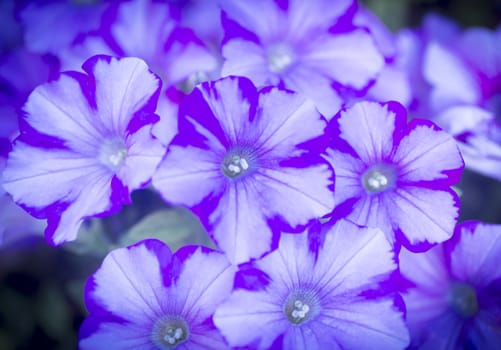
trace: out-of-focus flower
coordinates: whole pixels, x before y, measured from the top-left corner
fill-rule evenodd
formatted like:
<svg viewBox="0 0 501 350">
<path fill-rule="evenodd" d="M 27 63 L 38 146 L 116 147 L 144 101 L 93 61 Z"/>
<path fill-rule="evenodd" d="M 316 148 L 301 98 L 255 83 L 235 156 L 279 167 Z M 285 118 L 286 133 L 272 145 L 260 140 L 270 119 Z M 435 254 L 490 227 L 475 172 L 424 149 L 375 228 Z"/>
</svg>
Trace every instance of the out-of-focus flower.
<svg viewBox="0 0 501 350">
<path fill-rule="evenodd" d="M 405 108 L 396 102 L 383 104 L 372 102 L 359 102 L 352 107 L 339 113 L 336 119 L 332 120 L 329 127 L 332 132 L 331 148 L 327 150 L 327 158 L 331 163 L 336 173 L 335 198 L 339 206 L 338 214 L 344 215 L 357 224 L 381 228 L 390 242 L 394 243 L 397 237 L 407 246 L 416 246 L 425 242 L 432 243 L 443 242 L 452 235 L 458 214 L 459 205 L 457 196 L 449 187 L 458 182 L 464 166 L 460 153 L 453 138 L 429 121 L 415 119 L 407 124 Z"/>
<path fill-rule="evenodd" d="M 431 86 L 430 107 L 436 114 L 434 120 L 442 127 L 455 137 L 463 154 L 467 168 L 501 181 L 501 123 L 499 119 L 501 115 L 501 26 L 496 32 L 483 28 L 472 28 L 459 33 L 451 39 L 445 42 L 430 42 L 427 47 L 423 65 L 423 74 Z"/>
<path fill-rule="evenodd" d="M 41 55 L 32 53 L 23 48 L 19 48 L 11 51 L 0 57 L 0 137 L 5 137 L 11 139 L 18 135 L 18 115 L 28 96 L 36 86 L 56 77 L 58 69 L 56 60 L 45 55 Z"/>
<path fill-rule="evenodd" d="M 300 92 L 312 99 L 321 113 L 328 118 L 337 113 L 344 102 L 343 97 L 359 93 L 368 87 L 383 67 L 384 61 L 371 36 L 365 29 L 357 28 L 353 25 L 353 16 L 357 6 L 355 1 L 349 0 L 332 1 L 326 0 L 305 1 L 301 0 L 279 1 L 257 0 L 231 1 L 222 1 L 222 8 L 225 13 L 223 24 L 226 35 L 222 53 L 225 60 L 222 70 L 222 75 L 238 75 L 250 78 L 257 86 L 272 85 L 283 85 L 287 88 Z"/>
<path fill-rule="evenodd" d="M 493 350 L 498 349 L 501 342 L 501 271 L 498 266 L 501 259 L 501 226 L 474 222 L 459 224 L 452 239 L 424 253 L 412 253 L 403 248 L 399 256 L 401 273 L 408 281 L 409 286 L 403 296 L 407 310 L 407 322 L 410 331 L 413 348 L 426 349 L 480 349 Z"/>
<path fill-rule="evenodd" d="M 326 145 L 322 140 L 326 124 L 310 100 L 290 91 L 270 87 L 257 91 L 253 84 L 246 78 L 229 77 L 213 82 L 200 84 L 185 100 L 180 108 L 179 133 L 171 144 L 165 157 L 153 178 L 153 184 L 167 201 L 188 206 L 197 214 L 220 248 L 227 253 L 232 262 L 239 263 L 258 257 L 271 249 L 279 231 L 290 231 L 330 212 L 333 207 L 332 185 L 333 175 L 331 168 L 319 155 Z"/>
<path fill-rule="evenodd" d="M 435 117 L 435 113 L 432 109 L 429 102 L 431 93 L 431 88 L 430 83 L 424 78 L 423 71 L 424 58 L 426 54 L 426 49 L 429 43 L 434 42 L 442 43 L 447 42 L 456 36 L 461 31 L 456 23 L 444 17 L 434 14 L 429 14 L 423 20 L 422 26 L 416 29 L 404 28 L 397 35 L 397 40 L 399 43 L 399 62 L 405 67 L 411 83 L 412 95 L 412 101 L 408 107 L 409 111 L 413 116 L 421 118 L 432 119 Z"/>
<path fill-rule="evenodd" d="M 164 152 L 164 147 L 150 133 L 151 125 L 159 119 L 154 113 L 161 83 L 157 77 L 150 72 L 144 61 L 134 58 L 115 59 L 107 56 L 95 56 L 87 61 L 83 67 L 86 74 L 75 72 L 63 73 L 58 80 L 38 87 L 30 95 L 24 108 L 26 113 L 21 125 L 21 134 L 16 140 L 3 175 L 3 188 L 13 196 L 14 200 L 35 216 L 48 219 L 47 238 L 51 243 L 56 244 L 75 239 L 80 225 L 85 218 L 114 212 L 121 208 L 122 204 L 130 202 L 130 191 L 141 187 L 148 182 Z"/>
<path fill-rule="evenodd" d="M 359 99 L 372 100 L 379 102 L 393 101 L 397 101 L 407 107 L 409 106 L 412 98 L 411 85 L 409 78 L 409 73 L 405 61 L 405 55 L 404 44 L 400 37 L 390 32 L 381 20 L 366 8 L 360 7 L 356 13 L 354 20 L 354 24 L 358 26 L 367 28 L 370 32 L 378 48 L 384 57 L 385 63 L 377 77 L 366 93 L 360 96 Z"/>
<path fill-rule="evenodd" d="M 113 4 L 104 15 L 102 28 L 93 35 L 89 35 L 83 40 L 60 52 L 58 56 L 61 60 L 63 69 L 78 69 L 83 61 L 94 54 L 103 54 L 124 57 L 132 56 L 143 59 L 154 73 L 162 79 L 163 89 L 159 97 L 156 113 L 162 118 L 153 126 L 153 134 L 166 145 L 170 142 L 177 131 L 177 119 L 178 105 L 184 96 L 184 92 L 190 92 L 197 83 L 219 77 L 219 60 L 189 28 L 181 27 L 179 9 L 175 6 L 166 2 L 157 2 L 150 0 L 133 0 Z"/>
<path fill-rule="evenodd" d="M 252 263 L 253 267 L 266 276 L 264 286 L 256 290 L 241 286 L 233 291 L 230 297 L 215 313 L 214 321 L 231 346 L 261 349 L 403 349 L 409 344 L 409 336 L 403 320 L 403 314 L 395 305 L 396 290 L 394 284 L 388 283 L 386 289 L 373 292 L 387 281 L 396 268 L 391 247 L 379 229 L 362 228 L 343 220 L 328 229 L 322 246 L 313 248 L 306 233 L 293 235 L 282 234 L 278 249 Z"/>
<path fill-rule="evenodd" d="M 15 0 L 5 0 L 0 3 L 0 54 L 7 52 L 13 48 L 18 47 L 22 42 L 22 29 L 20 23 L 16 20 L 15 15 Z"/>
<path fill-rule="evenodd" d="M 489 30 L 485 28 L 471 28 L 463 31 L 454 21 L 435 15 L 428 15 L 420 28 L 414 30 L 406 29 L 399 34 L 403 47 L 403 56 L 412 84 L 413 99 L 409 111 L 415 116 L 431 119 L 456 139 L 468 169 L 501 180 L 501 124 L 498 119 L 501 114 L 501 27 L 496 30 Z"/>
<path fill-rule="evenodd" d="M 220 4 L 221 0 L 179 0 L 177 2 L 181 9 L 181 17 L 182 25 L 192 29 L 200 39 L 202 39 L 206 45 L 216 51 L 219 56 L 220 52 L 220 45 L 223 38 L 223 30 L 221 22 L 221 13 Z"/>
<path fill-rule="evenodd" d="M 129 247 L 112 251 L 104 260 L 101 266 L 88 280 L 85 291 L 85 302 L 90 314 L 81 327 L 79 344 L 81 349 L 148 349 L 152 350 L 165 349 L 211 349 L 218 350 L 228 348 L 223 338 L 212 322 L 212 316 L 217 306 L 227 298 L 232 289 L 235 267 L 231 265 L 223 254 L 200 247 L 185 247 L 172 256 L 167 246 L 160 241 L 149 239 Z"/>
<path fill-rule="evenodd" d="M 87 1 L 47 1 L 45 2 L 31 2 L 21 11 L 20 16 L 25 31 L 24 36 L 24 42 L 27 49 L 33 52 L 44 54 L 45 53 L 51 53 L 57 55 L 60 51 L 68 47 L 81 36 L 99 29 L 102 15 L 106 8 L 106 3 Z"/>
</svg>

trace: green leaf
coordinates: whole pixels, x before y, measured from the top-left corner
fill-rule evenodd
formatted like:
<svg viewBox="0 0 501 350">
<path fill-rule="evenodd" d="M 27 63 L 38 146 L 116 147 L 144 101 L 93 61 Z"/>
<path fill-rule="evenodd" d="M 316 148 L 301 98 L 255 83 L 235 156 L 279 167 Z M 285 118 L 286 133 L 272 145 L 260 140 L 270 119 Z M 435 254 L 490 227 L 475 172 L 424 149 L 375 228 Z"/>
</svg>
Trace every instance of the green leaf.
<svg viewBox="0 0 501 350">
<path fill-rule="evenodd" d="M 55 339 L 62 339 L 72 332 L 72 310 L 61 290 L 58 286 L 48 283 L 41 288 L 41 289 L 37 299 L 36 310 L 37 317 L 40 325 L 48 335 Z"/>
<path fill-rule="evenodd" d="M 164 241 L 173 252 L 185 245 L 203 245 L 209 247 L 216 248 L 197 218 L 187 209 L 183 207 L 173 207 L 166 209 L 159 210 L 148 215 L 135 225 L 125 234 L 121 238 L 118 245 L 123 246 L 134 244 L 141 240 L 149 238 L 154 238 Z"/>
<path fill-rule="evenodd" d="M 101 219 L 93 219 L 87 221 L 79 230 L 78 235 L 76 240 L 63 245 L 64 249 L 78 255 L 89 255 L 103 258 L 113 247 L 111 242 L 106 234 Z"/>
</svg>

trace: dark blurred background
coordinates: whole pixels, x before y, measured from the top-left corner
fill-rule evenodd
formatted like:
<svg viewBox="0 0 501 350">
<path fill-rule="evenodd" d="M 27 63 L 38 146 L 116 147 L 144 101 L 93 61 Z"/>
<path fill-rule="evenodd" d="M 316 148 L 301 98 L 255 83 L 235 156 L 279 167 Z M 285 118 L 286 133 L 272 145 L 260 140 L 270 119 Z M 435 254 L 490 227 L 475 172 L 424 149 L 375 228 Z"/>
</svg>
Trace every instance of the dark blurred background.
<svg viewBox="0 0 501 350">
<path fill-rule="evenodd" d="M 47 245 L 42 238 L 30 238 L 0 249 L 0 350 L 20 349 L 76 349 L 77 337 L 79 327 L 86 314 L 83 298 L 83 287 L 86 279 L 99 265 L 103 257 L 108 250 L 140 238 L 148 232 L 153 232 L 176 248 L 187 241 L 211 245 L 200 226 L 186 211 L 170 208 L 152 191 L 142 190 L 133 194 L 133 205 L 126 208 L 119 214 L 99 221 L 95 220 L 87 223 L 83 229 L 87 231 L 84 240 L 56 249 Z M 465 27 L 472 26 L 482 26 L 494 28 L 501 23 L 501 0 L 366 0 L 361 2 L 371 8 L 394 32 L 404 27 L 414 27 L 419 25 L 424 15 L 435 12 L 452 18 Z M 466 171 L 459 186 L 462 198 L 461 221 L 473 219 L 494 223 L 501 223 L 501 184 L 488 178 Z M 148 215 L 148 221 L 141 220 Z"/>
</svg>

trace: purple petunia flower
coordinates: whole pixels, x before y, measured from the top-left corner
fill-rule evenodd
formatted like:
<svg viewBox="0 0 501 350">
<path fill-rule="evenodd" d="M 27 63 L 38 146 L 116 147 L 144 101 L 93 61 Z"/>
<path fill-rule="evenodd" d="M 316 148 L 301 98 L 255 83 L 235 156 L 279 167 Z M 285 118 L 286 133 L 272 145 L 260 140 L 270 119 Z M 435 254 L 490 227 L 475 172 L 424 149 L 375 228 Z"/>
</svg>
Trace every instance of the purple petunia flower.
<svg viewBox="0 0 501 350">
<path fill-rule="evenodd" d="M 209 76 L 219 77 L 219 72 L 215 73 L 219 66 L 218 60 L 195 35 L 191 30 L 180 26 L 179 10 L 172 4 L 147 0 L 135 0 L 116 3 L 105 13 L 103 28 L 95 35 L 90 35 L 80 42 L 59 53 L 60 58 L 64 69 L 77 69 L 85 59 L 96 54 L 114 55 L 120 57 L 134 56 L 143 59 L 154 73 L 158 75 L 162 80 L 164 88 L 160 94 L 156 113 L 162 117 L 153 127 L 153 134 L 166 145 L 170 142 L 177 131 L 177 117 L 178 102 L 185 95 L 179 90 L 183 89 L 191 91 L 195 85 L 201 81 L 209 80 Z"/>
<path fill-rule="evenodd" d="M 134 0 L 115 4 L 106 13 L 103 28 L 94 35 L 90 35 L 66 50 L 59 53 L 64 69 L 78 69 L 82 61 L 95 54 L 111 54 L 121 57 L 131 56 L 143 59 L 155 73 L 159 75 L 166 86 L 177 84 L 195 74 L 202 72 L 209 72 L 217 68 L 218 62 L 214 56 L 195 35 L 190 29 L 180 27 L 180 18 L 174 6 L 168 3 L 157 2 L 150 0 Z"/>
<path fill-rule="evenodd" d="M 404 43 L 404 60 L 412 82 L 413 100 L 409 110 L 413 114 L 430 119 L 446 131 L 455 137 L 468 169 L 499 180 L 501 179 L 501 125 L 498 118 L 501 113 L 501 26 L 496 31 L 483 28 L 471 28 L 464 31 L 452 20 L 431 14 L 425 17 L 422 26 L 416 30 L 404 30 L 400 35 Z"/>
<path fill-rule="evenodd" d="M 26 116 L 21 122 L 21 134 L 16 140 L 5 169 L 3 186 L 16 202 L 24 207 L 35 216 L 48 219 L 47 238 L 51 243 L 56 244 L 75 239 L 81 222 L 86 218 L 116 211 L 125 203 L 130 202 L 129 194 L 131 190 L 142 187 L 150 178 L 164 152 L 164 147 L 150 135 L 151 125 L 159 119 L 154 113 L 161 82 L 149 70 L 142 60 L 135 58 L 116 59 L 105 56 L 94 56 L 82 66 L 86 74 L 74 72 L 63 73 L 57 81 L 45 84 L 36 88 L 29 97 L 25 107 Z"/>
<path fill-rule="evenodd" d="M 335 196 L 339 214 L 346 214 L 348 218 L 357 224 L 381 228 L 390 242 L 395 242 L 395 234 L 401 237 L 405 245 L 412 246 L 425 242 L 434 243 L 447 240 L 452 234 L 458 213 L 458 198 L 449 187 L 459 180 L 464 165 L 454 139 L 429 121 L 414 119 L 407 125 L 405 109 L 397 102 L 382 104 L 371 102 L 361 102 L 342 112 L 330 124 L 333 136 L 327 158 L 333 166 L 336 174 Z"/>
<path fill-rule="evenodd" d="M 443 110 L 448 107 L 462 104 L 475 105 L 486 109 L 496 114 L 501 114 L 501 27 L 497 30 L 489 30 L 485 28 L 472 28 L 449 36 L 446 41 L 433 40 L 428 43 L 425 50 L 423 61 L 423 74 L 426 80 L 431 86 L 430 104 L 434 112 Z"/>
<path fill-rule="evenodd" d="M 258 349 L 403 349 L 409 344 L 409 336 L 401 313 L 394 304 L 395 290 L 389 282 L 386 288 L 374 293 L 396 268 L 391 247 L 378 229 L 359 227 L 343 219 L 327 230 L 323 244 L 320 248 L 312 248 L 306 233 L 293 235 L 283 234 L 277 250 L 254 262 L 252 273 L 257 276 L 265 274 L 265 284 L 259 289 L 236 288 L 227 301 L 218 308 L 214 316 L 214 322 L 221 331 L 231 346 L 247 346 Z"/>
<path fill-rule="evenodd" d="M 331 211 L 333 207 L 332 184 L 332 170 L 318 155 L 323 149 L 324 143 L 317 139 L 324 133 L 325 121 L 315 109 L 312 102 L 293 92 L 269 87 L 258 92 L 249 80 L 244 78 L 231 77 L 199 85 L 180 107 L 179 131 L 153 178 L 153 184 L 167 201 L 188 206 L 197 214 L 222 250 L 226 252 L 232 262 L 239 263 L 260 256 L 273 246 L 273 234 L 282 231 L 289 231 Z"/>
<path fill-rule="evenodd" d="M 431 86 L 430 108 L 438 115 L 435 120 L 443 128 L 454 135 L 464 156 L 466 165 L 470 169 L 501 181 L 501 124 L 498 118 L 501 116 L 501 26 L 495 32 L 482 28 L 473 28 L 457 33 L 445 42 L 433 41 L 427 44 L 423 62 L 423 74 L 426 80 Z"/>
<path fill-rule="evenodd" d="M 383 58 L 376 47 L 371 36 L 365 29 L 357 28 L 353 25 L 353 18 L 357 5 L 354 0 L 316 0 L 312 1 L 294 0 L 285 1 L 257 0 L 233 1 L 222 1 L 223 17 L 223 25 L 226 37 L 222 52 L 225 61 L 222 70 L 222 75 L 240 75 L 250 78 L 257 86 L 282 84 L 287 88 L 300 92 L 312 99 L 321 113 L 327 117 L 334 115 L 344 103 L 343 96 L 361 92 L 374 80 L 384 64 Z"/>
<path fill-rule="evenodd" d="M 217 306 L 227 298 L 232 288 L 235 270 L 223 254 L 200 247 L 184 247 L 172 256 L 168 247 L 160 241 L 149 239 L 128 247 L 112 251 L 104 260 L 101 266 L 87 282 L 85 292 L 85 303 L 91 315 L 83 323 L 80 332 L 80 349 L 191 349 L 211 349 L 218 350 L 228 348 L 212 321 L 212 316 Z"/>
<path fill-rule="evenodd" d="M 498 349 L 501 344 L 501 272 L 498 265 L 501 260 L 501 225 L 484 224 L 479 222 L 469 222 L 458 225 L 452 239 L 424 253 L 415 254 L 403 249 L 400 254 L 400 268 L 403 275 L 411 285 L 403 296 L 407 309 L 407 322 L 410 330 L 413 348 L 438 350 L 445 349 Z"/>
</svg>

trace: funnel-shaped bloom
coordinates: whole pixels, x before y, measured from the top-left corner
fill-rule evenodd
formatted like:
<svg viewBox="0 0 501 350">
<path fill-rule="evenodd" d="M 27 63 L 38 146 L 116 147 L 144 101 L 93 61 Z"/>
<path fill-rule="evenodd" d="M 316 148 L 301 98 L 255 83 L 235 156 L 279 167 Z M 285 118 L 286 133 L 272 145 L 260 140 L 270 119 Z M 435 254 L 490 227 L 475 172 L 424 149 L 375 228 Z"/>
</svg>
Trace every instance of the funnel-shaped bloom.
<svg viewBox="0 0 501 350">
<path fill-rule="evenodd" d="M 47 238 L 51 243 L 56 244 L 75 239 L 80 225 L 85 218 L 100 215 L 119 210 L 124 203 L 128 203 L 130 191 L 141 187 L 149 181 L 164 152 L 164 148 L 150 133 L 151 127 L 158 119 L 154 112 L 161 83 L 142 60 L 134 58 L 115 59 L 107 56 L 95 56 L 87 61 L 83 67 L 87 74 L 72 72 L 65 73 L 56 81 L 39 86 L 32 92 L 24 108 L 26 115 L 21 124 L 21 136 L 16 140 L 3 175 L 3 185 L 6 191 L 12 195 L 15 201 L 35 216 L 48 219 Z"/>
<path fill-rule="evenodd" d="M 311 101 L 295 93 L 276 88 L 268 88 L 258 91 L 248 79 L 229 77 L 214 82 L 201 84 L 184 101 L 180 111 L 179 130 L 153 179 L 153 184 L 167 201 L 188 206 L 198 215 L 221 249 L 226 252 L 232 262 L 240 263 L 260 256 L 272 247 L 274 234 L 281 230 L 290 231 L 330 212 L 333 208 L 332 183 L 332 171 L 328 165 L 319 155 L 325 145 L 321 139 L 326 124 Z"/>
<path fill-rule="evenodd" d="M 339 213 L 346 214 L 349 219 L 360 225 L 382 228 L 390 242 L 395 242 L 395 235 L 403 239 L 404 245 L 417 247 L 419 243 L 427 242 L 433 243 L 446 241 L 452 235 L 458 214 L 458 202 L 457 197 L 450 187 L 458 181 L 464 166 L 460 153 L 453 138 L 431 122 L 416 119 L 407 124 L 405 110 L 399 103 L 393 102 L 383 104 L 368 102 L 361 102 L 340 113 L 331 123 L 333 137 L 327 159 L 331 162 L 336 174 L 335 198 L 339 206 Z"/>
</svg>

